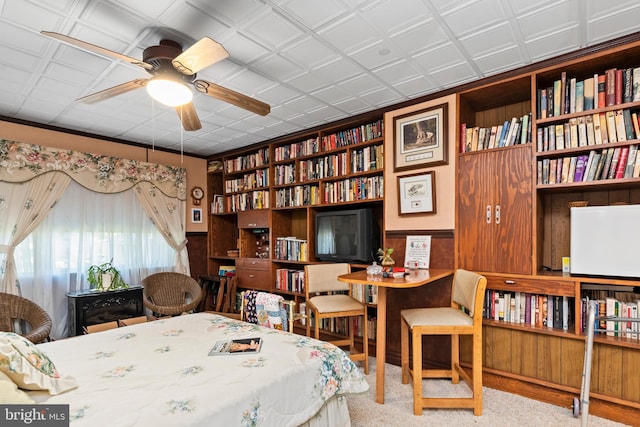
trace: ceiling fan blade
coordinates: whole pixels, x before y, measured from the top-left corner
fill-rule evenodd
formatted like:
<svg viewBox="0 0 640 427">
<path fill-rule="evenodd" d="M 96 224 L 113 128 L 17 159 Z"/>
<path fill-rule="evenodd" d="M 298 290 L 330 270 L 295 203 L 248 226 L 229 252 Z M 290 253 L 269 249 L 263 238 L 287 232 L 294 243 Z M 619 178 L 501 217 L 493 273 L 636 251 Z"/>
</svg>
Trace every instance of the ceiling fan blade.
<svg viewBox="0 0 640 427">
<path fill-rule="evenodd" d="M 195 131 L 202 128 L 202 126 L 194 106 L 192 102 L 176 107 L 175 107 L 178 114 L 181 120 L 183 128 L 187 131 Z"/>
<path fill-rule="evenodd" d="M 197 90 L 210 96 L 237 106 L 265 117 L 270 111 L 270 106 L 267 104 L 232 90 L 204 80 L 196 80 L 193 84 Z"/>
<path fill-rule="evenodd" d="M 204 37 L 173 59 L 172 64 L 177 70 L 186 75 L 192 75 L 205 68 L 228 57 L 229 54 L 223 46 L 208 37 Z"/>
<path fill-rule="evenodd" d="M 41 34 L 53 38 L 71 45 L 77 47 L 105 56 L 121 60 L 128 63 L 142 67 L 146 69 L 153 69 L 152 65 L 137 59 L 115 52 L 69 36 L 54 32 L 46 31 L 41 31 Z"/>
<path fill-rule="evenodd" d="M 146 86 L 148 79 L 137 79 L 106 89 L 86 96 L 78 99 L 75 101 L 91 104 L 102 101 L 115 96 L 120 95 L 139 88 Z"/>
</svg>

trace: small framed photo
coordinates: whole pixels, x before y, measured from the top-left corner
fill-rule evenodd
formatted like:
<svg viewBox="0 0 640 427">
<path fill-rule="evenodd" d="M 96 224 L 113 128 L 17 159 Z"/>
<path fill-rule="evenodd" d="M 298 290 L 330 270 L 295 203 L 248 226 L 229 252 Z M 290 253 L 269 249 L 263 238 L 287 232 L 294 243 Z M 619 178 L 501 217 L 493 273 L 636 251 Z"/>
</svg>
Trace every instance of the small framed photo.
<svg viewBox="0 0 640 427">
<path fill-rule="evenodd" d="M 202 209 L 198 208 L 193 208 L 191 209 L 192 219 L 191 217 L 192 223 L 201 223 L 203 222 L 202 215 Z"/>
<path fill-rule="evenodd" d="M 431 171 L 429 172 L 402 176 L 398 177 L 399 215 L 414 214 L 422 214 L 426 213 L 435 214 L 436 210 L 435 172 Z"/>
<path fill-rule="evenodd" d="M 442 104 L 437 106 L 400 116 L 394 118 L 394 172 L 412 169 L 442 165 L 448 164 L 447 153 L 447 104 Z"/>
</svg>

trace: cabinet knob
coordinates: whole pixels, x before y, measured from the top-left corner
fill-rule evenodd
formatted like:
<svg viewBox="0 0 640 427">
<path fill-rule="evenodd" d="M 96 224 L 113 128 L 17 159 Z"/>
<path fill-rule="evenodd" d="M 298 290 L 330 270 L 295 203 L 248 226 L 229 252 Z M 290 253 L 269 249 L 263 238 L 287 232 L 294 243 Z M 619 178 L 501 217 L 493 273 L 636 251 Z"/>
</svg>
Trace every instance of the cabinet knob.
<svg viewBox="0 0 640 427">
<path fill-rule="evenodd" d="M 257 224 L 255 223 L 249 223 L 248 226 L 251 227 L 256 227 Z"/>
<path fill-rule="evenodd" d="M 507 280 L 509 279 L 503 281 L 505 282 L 503 283 L 511 285 L 518 283 L 514 280 Z"/>
<path fill-rule="evenodd" d="M 491 205 L 487 205 L 486 208 L 486 222 L 487 224 L 491 224 L 492 209 Z"/>
<path fill-rule="evenodd" d="M 249 276 L 251 279 L 255 278 L 255 275 L 253 274 L 249 274 Z"/>
<path fill-rule="evenodd" d="M 500 224 L 500 205 L 496 205 L 495 212 L 495 222 L 496 224 Z"/>
</svg>

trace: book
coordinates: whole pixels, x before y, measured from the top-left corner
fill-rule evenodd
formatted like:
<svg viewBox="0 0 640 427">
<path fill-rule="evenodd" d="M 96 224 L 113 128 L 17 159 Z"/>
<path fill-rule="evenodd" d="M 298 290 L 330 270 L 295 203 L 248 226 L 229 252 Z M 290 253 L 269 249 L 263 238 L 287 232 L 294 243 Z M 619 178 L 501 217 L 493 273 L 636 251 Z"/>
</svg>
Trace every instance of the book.
<svg viewBox="0 0 640 427">
<path fill-rule="evenodd" d="M 253 338 L 237 339 L 221 340 L 217 341 L 211 349 L 208 354 L 210 356 L 223 355 L 240 354 L 259 353 L 262 345 L 262 338 L 258 337 Z"/>
<path fill-rule="evenodd" d="M 623 110 L 616 110 L 614 115 L 615 119 L 616 133 L 617 141 L 625 141 L 627 140 L 624 119 Z"/>
<path fill-rule="evenodd" d="M 605 163 L 599 179 L 607 179 L 613 156 L 614 152 L 614 148 L 610 147 L 603 152 L 603 154 L 605 157 Z"/>
<path fill-rule="evenodd" d="M 561 88 L 561 80 L 555 80 L 553 86 L 553 116 L 556 117 L 561 115 L 561 105 L 563 94 Z"/>
<path fill-rule="evenodd" d="M 612 68 L 605 71 L 605 106 L 611 106 L 615 105 L 615 100 L 616 78 L 616 69 Z"/>
<path fill-rule="evenodd" d="M 607 177 L 607 179 L 611 179 L 615 178 L 615 175 L 617 170 L 617 166 L 620 155 L 620 147 L 615 147 L 614 152 L 610 168 Z"/>
<path fill-rule="evenodd" d="M 637 68 L 633 68 L 632 75 L 633 97 L 633 102 L 640 101 L 640 67 L 635 67 Z"/>
<path fill-rule="evenodd" d="M 623 178 L 624 176 L 625 171 L 627 163 L 627 160 L 629 152 L 629 146 L 623 146 L 625 147 L 621 147 L 620 154 L 614 178 L 617 179 Z"/>
<path fill-rule="evenodd" d="M 583 95 L 584 93 L 583 108 L 584 111 L 591 110 L 594 108 L 594 78 L 592 77 L 584 80 Z"/>
<path fill-rule="evenodd" d="M 623 82 L 624 80 L 623 69 L 616 69 L 615 76 L 615 105 L 620 105 L 623 101 Z"/>
<path fill-rule="evenodd" d="M 629 149 L 628 157 L 623 177 L 626 178 L 633 178 L 633 172 L 638 150 L 638 144 L 634 145 L 630 145 Z"/>
<path fill-rule="evenodd" d="M 574 182 L 582 182 L 584 177 L 584 173 L 587 161 L 589 156 L 585 154 L 581 155 L 579 155 L 576 160 L 576 165 L 575 169 Z"/>
<path fill-rule="evenodd" d="M 576 111 L 576 78 L 571 78 L 569 81 L 569 103 L 568 112 L 571 113 L 575 113 Z"/>
<path fill-rule="evenodd" d="M 608 111 L 605 113 L 606 117 L 606 122 L 607 126 L 606 126 L 608 133 L 608 142 L 613 143 L 618 141 L 617 136 L 616 128 L 615 111 Z"/>
<path fill-rule="evenodd" d="M 622 70 L 622 102 L 626 103 L 633 101 L 633 87 L 632 78 L 633 68 L 626 68 Z"/>
<path fill-rule="evenodd" d="M 631 113 L 629 109 L 624 109 L 623 111 L 622 109 L 624 123 L 626 140 L 631 140 L 636 139 L 636 133 L 635 131 Z"/>
<path fill-rule="evenodd" d="M 603 73 L 602 75 L 598 74 L 597 77 L 597 108 L 602 108 L 606 106 L 606 77 Z"/>
<path fill-rule="evenodd" d="M 584 81 L 577 81 L 576 83 L 575 96 L 575 112 L 580 112 L 584 111 Z"/>
<path fill-rule="evenodd" d="M 603 144 L 605 144 L 609 142 L 608 136 L 608 132 L 606 115 L 603 111 L 603 113 L 599 113 L 600 124 L 601 136 L 601 140 Z"/>
</svg>

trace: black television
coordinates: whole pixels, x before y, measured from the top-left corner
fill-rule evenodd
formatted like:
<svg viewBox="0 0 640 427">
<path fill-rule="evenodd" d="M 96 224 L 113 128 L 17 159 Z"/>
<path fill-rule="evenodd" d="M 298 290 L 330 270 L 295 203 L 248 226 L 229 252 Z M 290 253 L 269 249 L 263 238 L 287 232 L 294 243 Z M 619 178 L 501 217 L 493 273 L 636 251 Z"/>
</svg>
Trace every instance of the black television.
<svg viewBox="0 0 640 427">
<path fill-rule="evenodd" d="M 316 212 L 315 221 L 315 257 L 322 261 L 359 262 L 368 262 L 372 260 L 374 248 L 377 248 L 377 242 L 379 238 L 373 219 L 372 208 L 360 208 L 354 209 Z"/>
</svg>

